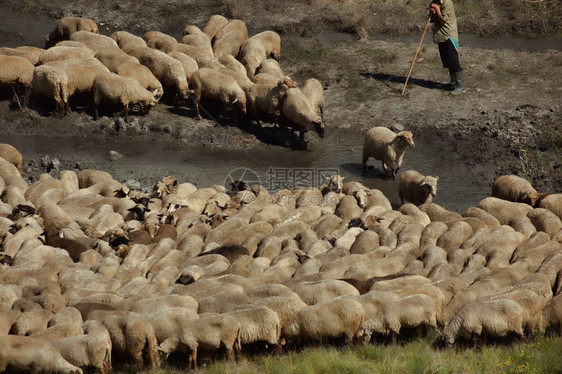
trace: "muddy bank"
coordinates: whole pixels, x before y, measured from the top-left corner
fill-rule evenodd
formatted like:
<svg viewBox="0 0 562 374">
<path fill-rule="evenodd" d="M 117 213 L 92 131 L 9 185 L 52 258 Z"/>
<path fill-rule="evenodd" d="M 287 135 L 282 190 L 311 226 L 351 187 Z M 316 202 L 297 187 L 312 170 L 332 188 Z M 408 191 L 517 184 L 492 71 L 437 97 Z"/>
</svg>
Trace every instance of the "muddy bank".
<svg viewBox="0 0 562 374">
<path fill-rule="evenodd" d="M 373 126 L 390 126 L 412 130 L 420 147 L 406 156 L 404 168 L 414 168 L 423 173 L 441 176 L 437 201 L 456 210 L 475 202 L 497 175 L 512 173 L 527 177 L 541 191 L 562 192 L 562 55 L 559 38 L 537 39 L 532 49 L 528 40 L 502 37 L 499 42 L 472 36 L 461 42 L 460 56 L 466 72 L 468 93 L 457 98 L 449 97 L 440 84 L 449 77 L 440 66 L 437 48 L 426 38 L 404 95 L 400 95 L 418 40 L 418 35 L 400 38 L 374 35 L 361 39 L 356 33 L 341 33 L 341 29 L 321 22 L 310 26 L 322 28 L 322 34 L 296 33 L 292 21 L 281 16 L 273 23 L 256 22 L 257 13 L 240 13 L 254 33 L 286 21 L 286 33 L 282 34 L 282 57 L 280 63 L 285 73 L 300 82 L 309 77 L 319 78 L 325 86 L 326 110 L 326 138 L 322 141 L 314 132 L 307 135 L 308 151 L 300 151 L 302 147 L 290 133 L 274 134 L 268 122 L 257 128 L 244 121 L 238 124 L 211 111 L 212 116 L 198 122 L 190 104 L 178 107 L 168 103 L 160 103 L 146 116 L 134 116 L 128 121 L 107 115 L 94 122 L 89 102 L 73 102 L 73 114 L 62 118 L 31 110 L 16 110 L 8 104 L 9 90 L 0 99 L 0 128 L 3 138 L 21 144 L 25 159 L 24 176 L 31 182 L 42 173 L 68 169 L 98 168 L 110 171 L 116 179 L 146 189 L 163 176 L 168 175 L 203 186 L 212 183 L 222 184 L 230 170 L 241 168 L 265 170 L 269 167 L 335 167 L 349 178 L 362 180 L 369 186 L 387 191 L 393 204 L 398 204 L 396 185 L 380 177 L 380 164 L 370 161 L 373 167 L 365 178 L 359 171 L 362 132 Z M 144 30 L 153 28 L 170 32 L 191 23 L 203 26 L 210 9 L 196 10 L 166 26 L 157 23 L 158 18 L 138 17 L 132 25 L 134 12 L 123 12 L 124 7 L 133 7 L 128 4 L 87 8 L 83 3 L 79 15 L 94 16 L 104 34 L 123 28 L 140 36 Z M 0 29 L 0 44 L 14 46 L 29 44 L 40 46 L 44 35 L 57 20 L 52 16 L 69 15 L 65 10 L 53 11 L 56 4 L 45 5 L 39 2 L 40 7 L 28 14 L 14 7 Z M 111 162 L 108 151 L 116 151 L 125 157 Z M 464 185 L 477 191 L 463 193 Z"/>
</svg>

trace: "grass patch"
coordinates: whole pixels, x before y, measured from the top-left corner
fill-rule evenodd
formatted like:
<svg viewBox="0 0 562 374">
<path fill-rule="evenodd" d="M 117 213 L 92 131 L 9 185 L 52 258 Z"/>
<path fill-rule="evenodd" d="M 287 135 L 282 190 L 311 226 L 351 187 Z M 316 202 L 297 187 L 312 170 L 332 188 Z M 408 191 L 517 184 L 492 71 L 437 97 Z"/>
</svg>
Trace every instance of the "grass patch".
<svg viewBox="0 0 562 374">
<path fill-rule="evenodd" d="M 477 349 L 459 347 L 443 350 L 436 349 L 430 339 L 419 339 L 400 345 L 389 345 L 371 344 L 346 347 L 307 347 L 300 351 L 287 353 L 279 357 L 260 355 L 249 358 L 245 357 L 238 362 L 217 361 L 199 369 L 206 374 L 239 373 L 272 374 L 343 373 L 382 373 L 489 373 L 493 374 L 514 373 L 522 373 L 549 374 L 562 372 L 562 337 L 537 336 L 526 343 L 515 343 L 506 345 L 496 344 L 485 345 Z M 144 374 L 168 373 L 173 374 L 186 372 L 165 364 L 161 368 L 141 371 Z M 115 368 L 115 373 L 130 373 L 131 368 Z"/>
</svg>

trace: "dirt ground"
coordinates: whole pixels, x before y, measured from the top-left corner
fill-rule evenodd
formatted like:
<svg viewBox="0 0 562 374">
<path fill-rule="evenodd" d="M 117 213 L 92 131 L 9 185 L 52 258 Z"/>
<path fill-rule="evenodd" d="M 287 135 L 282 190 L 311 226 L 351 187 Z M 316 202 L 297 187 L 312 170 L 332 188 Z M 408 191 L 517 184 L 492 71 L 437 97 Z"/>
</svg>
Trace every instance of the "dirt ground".
<svg viewBox="0 0 562 374">
<path fill-rule="evenodd" d="M 539 191 L 562 192 L 562 46 L 560 37 L 550 38 L 554 49 L 539 48 L 544 39 L 539 38 L 531 42 L 538 47 L 533 52 L 518 50 L 514 39 L 506 38 L 501 48 L 490 48 L 489 39 L 482 38 L 464 46 L 461 34 L 460 59 L 466 74 L 467 94 L 452 98 L 440 85 L 448 80 L 448 72 L 441 67 L 437 47 L 431 41 L 431 32 L 426 36 L 405 93 L 401 92 L 424 25 L 425 11 L 408 15 L 410 25 L 399 30 L 389 28 L 388 33 L 410 32 L 412 36 L 393 37 L 372 33 L 382 28 L 369 27 L 365 19 L 353 21 L 353 15 L 325 5 L 322 1 L 262 2 L 256 7 L 251 0 L 210 2 L 196 1 L 174 1 L 148 8 L 148 2 L 76 1 L 69 8 L 61 2 L 27 1 L 25 10 L 20 1 L 7 1 L 6 8 L 28 20 L 30 12 L 44 21 L 51 18 L 53 26 L 60 16 L 81 16 L 93 18 L 100 26 L 100 32 L 107 35 L 118 30 L 126 30 L 141 36 L 148 30 L 160 30 L 179 38 L 184 25 L 194 24 L 202 28 L 209 16 L 216 13 L 245 20 L 250 35 L 270 28 L 282 34 L 282 54 L 280 63 L 285 73 L 300 82 L 309 77 L 319 78 L 324 85 L 326 138 L 322 140 L 311 131 L 306 136 L 311 148 L 332 137 L 356 136 L 373 126 L 387 126 L 412 130 L 415 138 L 436 148 L 443 158 L 465 164 L 473 179 L 483 185 L 490 185 L 496 176 L 511 173 L 528 178 Z M 129 121 L 107 115 L 94 122 L 89 106 L 74 101 L 74 113 L 63 118 L 30 109 L 18 110 L 8 104 L 9 93 L 3 92 L 0 104 L 0 130 L 3 136 L 43 137 L 45 144 L 59 144 L 69 138 L 85 144 L 132 142 L 143 148 L 157 141 L 172 147 L 219 149 L 264 149 L 282 146 L 288 149 L 299 146 L 289 134 L 274 137 L 269 124 L 257 129 L 244 121 L 238 124 L 218 115 L 198 121 L 190 104 L 182 107 L 160 102 L 147 116 L 131 116 Z M 42 173 L 66 169 L 97 168 L 90 160 L 58 159 L 56 166 L 36 159 L 26 161 L 24 176 L 32 181 Z M 138 165 L 139 180 L 156 182 L 160 177 L 159 170 L 147 170 Z M 5 39 L 19 40 L 16 31 L 13 35 L 0 35 Z M 113 175 L 118 180 L 126 180 L 128 175 Z"/>
</svg>

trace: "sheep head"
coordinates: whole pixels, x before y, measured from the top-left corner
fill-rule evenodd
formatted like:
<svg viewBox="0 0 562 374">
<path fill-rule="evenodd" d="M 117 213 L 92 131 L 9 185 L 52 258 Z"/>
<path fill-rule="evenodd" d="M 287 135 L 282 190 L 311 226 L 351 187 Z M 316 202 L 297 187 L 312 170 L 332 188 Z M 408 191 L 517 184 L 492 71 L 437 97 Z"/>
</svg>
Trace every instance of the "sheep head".
<svg viewBox="0 0 562 374">
<path fill-rule="evenodd" d="M 435 197 L 436 196 L 437 188 L 437 184 L 439 177 L 425 176 L 420 183 L 420 185 L 421 189 L 429 196 Z"/>
<path fill-rule="evenodd" d="M 320 120 L 316 121 L 313 121 L 312 124 L 313 125 L 315 130 L 321 138 L 324 138 L 325 134 L 325 131 L 323 122 Z"/>
<path fill-rule="evenodd" d="M 397 134 L 397 138 L 399 142 L 403 147 L 407 147 L 414 148 L 415 144 L 413 140 L 413 134 L 409 131 L 401 131 Z"/>
</svg>

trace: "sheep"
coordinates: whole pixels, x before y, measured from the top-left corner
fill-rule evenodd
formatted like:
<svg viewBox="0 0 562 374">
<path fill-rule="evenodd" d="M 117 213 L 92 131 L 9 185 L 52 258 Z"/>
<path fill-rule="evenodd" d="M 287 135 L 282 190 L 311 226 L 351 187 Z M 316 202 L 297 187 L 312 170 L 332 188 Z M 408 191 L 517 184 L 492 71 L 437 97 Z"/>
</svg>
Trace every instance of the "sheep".
<svg viewBox="0 0 562 374">
<path fill-rule="evenodd" d="M 0 143 L 0 158 L 4 159 L 15 166 L 21 172 L 22 168 L 23 160 L 21 153 L 15 147 L 10 144 L 4 143 Z"/>
<path fill-rule="evenodd" d="M 47 98 L 55 101 L 55 111 L 58 115 L 62 115 L 68 106 L 68 100 L 69 96 L 67 87 L 68 83 L 68 77 L 62 68 L 56 66 L 43 65 L 35 67 L 31 84 L 33 92 L 44 96 Z"/>
<path fill-rule="evenodd" d="M 198 320 L 182 324 L 180 329 L 174 336 L 169 338 L 160 344 L 158 348 L 161 354 L 169 355 L 171 352 L 178 351 L 189 353 L 188 363 L 190 368 L 197 370 L 198 366 L 197 359 L 197 355 L 198 349 L 209 350 L 214 351 L 220 348 L 226 348 L 228 359 L 233 359 L 236 352 L 240 352 L 240 331 L 241 329 L 239 320 L 233 316 L 226 314 L 202 314 Z"/>
<path fill-rule="evenodd" d="M 123 50 L 128 54 L 137 58 L 139 62 L 149 68 L 153 74 L 163 85 L 174 89 L 182 100 L 187 100 L 188 96 L 189 86 L 183 66 L 179 61 L 163 52 L 149 48 L 138 48 L 133 46 L 125 45 Z"/>
<path fill-rule="evenodd" d="M 547 209 L 556 214 L 562 221 L 562 194 L 549 194 L 540 200 L 537 207 Z"/>
<path fill-rule="evenodd" d="M 363 149 L 362 163 L 364 173 L 366 170 L 368 158 L 372 157 L 378 160 L 382 161 L 383 170 L 387 173 L 389 167 L 394 181 L 398 171 L 401 167 L 405 151 L 408 147 L 414 149 L 415 145 L 411 131 L 401 131 L 396 133 L 385 127 L 373 127 L 365 133 Z M 393 167 L 396 162 L 396 168 Z"/>
<path fill-rule="evenodd" d="M 324 124 L 320 116 L 317 115 L 311 105 L 306 96 L 299 87 L 288 88 L 281 106 L 281 116 L 289 121 L 288 126 L 299 132 L 299 136 L 302 141 L 304 141 L 304 134 L 312 127 L 322 139 L 325 133 Z"/>
<path fill-rule="evenodd" d="M 540 321 L 539 332 L 543 333 L 552 331 L 558 333 L 562 332 L 562 295 L 558 294 L 547 302 L 542 311 Z"/>
<path fill-rule="evenodd" d="M 186 324 L 199 319 L 197 312 L 197 309 L 192 309 L 180 307 L 169 307 L 164 305 L 160 308 L 155 308 L 151 314 L 145 314 L 149 321 L 153 325 L 157 342 L 159 344 L 176 335 L 181 328 Z"/>
<path fill-rule="evenodd" d="M 277 116 L 288 89 L 296 87 L 296 83 L 289 77 L 285 76 L 278 80 L 275 86 L 272 87 L 266 84 L 253 84 L 245 91 L 247 99 L 247 104 L 252 114 L 257 115 L 263 112 L 267 113 L 275 117 Z"/>
<path fill-rule="evenodd" d="M 66 92 L 69 97 L 75 94 L 86 93 L 91 93 L 93 86 L 93 81 L 98 74 L 109 72 L 109 70 L 98 60 L 92 57 L 88 59 L 69 59 L 62 61 L 58 61 L 50 63 L 62 69 L 66 72 L 67 78 Z M 67 101 L 66 106 L 66 112 L 69 113 L 71 109 Z"/>
<path fill-rule="evenodd" d="M 119 47 L 115 40 L 108 36 L 103 35 L 89 32 L 87 31 L 78 31 L 71 34 L 69 40 L 74 41 L 81 42 L 96 53 L 101 51 L 108 50 L 115 50 L 120 51 Z"/>
<path fill-rule="evenodd" d="M 334 214 L 339 217 L 343 219 L 344 221 L 348 221 L 354 218 L 358 218 L 363 212 L 362 208 L 359 206 L 355 197 L 348 195 L 344 195 L 340 200 L 337 206 Z"/>
<path fill-rule="evenodd" d="M 194 92 L 193 99 L 198 119 L 202 119 L 200 112 L 200 102 L 203 97 L 214 99 L 219 99 L 223 103 L 225 112 L 232 104 L 237 104 L 238 108 L 244 113 L 246 112 L 246 96 L 234 78 L 208 68 L 201 68 L 192 74 L 189 83 Z"/>
<path fill-rule="evenodd" d="M 47 328 L 48 322 L 54 314 L 53 312 L 39 308 L 40 309 L 23 312 L 18 318 L 12 326 L 12 330 L 13 334 L 18 335 L 29 335 Z"/>
<path fill-rule="evenodd" d="M 372 317 L 364 322 L 363 326 L 365 335 L 365 341 L 370 341 L 373 331 L 385 335 L 390 335 L 394 344 L 396 342 L 396 338 L 400 333 L 401 328 L 405 327 L 410 328 L 421 326 L 437 329 L 437 322 L 433 299 L 425 294 L 413 294 L 390 302 L 386 304 Z"/>
<path fill-rule="evenodd" d="M 319 341 L 325 339 L 344 338 L 346 343 L 350 343 L 356 338 L 362 337 L 362 329 L 365 319 L 365 309 L 359 301 L 348 298 L 333 298 L 314 305 L 310 305 L 303 308 L 299 311 L 293 323 L 286 327 L 286 339 L 292 341 L 299 339 Z"/>
<path fill-rule="evenodd" d="M 95 57 L 96 52 L 86 47 L 55 46 L 46 50 L 39 55 L 37 66 L 46 64 L 50 62 L 63 61 L 69 59 L 87 59 Z"/>
<path fill-rule="evenodd" d="M 184 69 L 185 74 L 188 81 L 193 73 L 199 69 L 197 61 L 192 57 L 182 52 L 178 51 L 172 51 L 167 54 L 179 61 L 182 65 Z"/>
<path fill-rule="evenodd" d="M 425 203 L 431 203 L 434 196 L 436 196 L 437 188 L 437 183 L 440 177 L 425 176 L 414 170 L 407 170 L 400 175 L 399 190 L 399 196 L 403 205 L 405 200 L 409 201 L 418 206 Z"/>
<path fill-rule="evenodd" d="M 38 61 L 39 56 L 44 50 L 44 49 L 32 46 L 20 46 L 15 48 L 4 47 L 0 47 L 0 55 L 11 56 L 17 56 L 22 57 L 28 60 L 32 65 L 36 65 Z"/>
<path fill-rule="evenodd" d="M 521 177 L 514 175 L 502 175 L 494 180 L 492 187 L 492 191 L 491 196 L 510 201 L 524 203 L 534 206 L 538 198 L 538 194 L 537 192 L 528 181 Z"/>
<path fill-rule="evenodd" d="M 235 19 L 228 21 L 228 23 L 218 30 L 212 40 L 214 56 L 218 59 L 224 54 L 230 54 L 237 58 L 241 47 L 241 46 L 248 37 L 247 27 L 243 21 Z"/>
<path fill-rule="evenodd" d="M 328 280 L 313 282 L 302 282 L 298 283 L 292 287 L 292 291 L 298 294 L 302 301 L 303 301 L 308 305 L 313 305 L 325 300 L 344 295 L 359 295 L 359 291 L 354 287 L 345 281 L 334 279 Z"/>
<path fill-rule="evenodd" d="M 167 53 L 175 49 L 175 47 L 179 42 L 173 37 L 169 35 L 162 32 L 153 30 L 154 31 L 149 31 L 143 35 L 143 39 L 146 41 L 148 47 L 151 48 L 157 49 L 163 52 Z"/>
<path fill-rule="evenodd" d="M 240 49 L 238 57 L 239 61 L 245 66 L 247 76 L 252 79 L 256 73 L 256 71 L 260 65 L 267 57 L 266 52 L 266 48 L 263 42 L 259 39 L 250 38 L 245 40 Z"/>
<path fill-rule="evenodd" d="M 58 22 L 56 26 L 45 38 L 45 48 L 50 48 L 60 41 L 69 39 L 74 32 L 81 31 L 86 31 L 98 34 L 99 32 L 99 28 L 93 19 L 77 17 L 63 17 Z"/>
<path fill-rule="evenodd" d="M 278 33 L 270 30 L 267 30 L 254 35 L 250 38 L 261 40 L 265 47 L 266 55 L 271 57 L 276 60 L 279 61 L 281 53 L 281 39 Z"/>
<path fill-rule="evenodd" d="M 29 336 L 40 339 L 47 340 L 54 343 L 56 340 L 73 336 L 85 334 L 80 324 L 74 323 L 62 323 L 56 325 L 34 333 Z"/>
<path fill-rule="evenodd" d="M 250 305 L 237 310 L 230 311 L 224 314 L 229 315 L 237 319 L 240 324 L 239 341 L 241 346 L 252 343 L 261 342 L 265 342 L 273 345 L 278 352 L 281 348 L 280 336 L 281 330 L 281 326 L 279 317 L 276 312 L 264 305 Z"/>
<path fill-rule="evenodd" d="M 197 26 L 193 25 L 189 25 L 184 28 L 181 43 L 193 46 L 200 49 L 206 49 L 209 53 L 213 53 L 211 41 L 207 34 L 200 30 Z"/>
<path fill-rule="evenodd" d="M 94 57 L 104 64 L 111 72 L 116 73 L 119 67 L 123 64 L 129 63 L 134 64 L 140 64 L 137 58 L 127 54 L 123 51 L 119 49 L 115 50 L 111 49 L 109 50 L 103 50 L 96 53 Z"/>
<path fill-rule="evenodd" d="M 203 28 L 203 32 L 208 35 L 209 39 L 213 39 L 217 32 L 228 23 L 228 19 L 221 15 L 211 15 L 205 24 Z"/>
<path fill-rule="evenodd" d="M 446 223 L 457 220 L 461 219 L 463 217 L 457 213 L 446 209 L 440 205 L 435 203 L 425 203 L 418 206 L 421 211 L 427 214 L 432 222 L 440 221 Z"/>
<path fill-rule="evenodd" d="M 11 86 L 14 90 L 14 95 L 16 95 L 20 88 L 24 88 L 24 104 L 27 103 L 27 93 L 31 87 L 31 83 L 33 78 L 34 66 L 25 58 L 17 56 L 8 56 L 0 55 L 0 86 Z M 15 99 L 20 100 L 17 97 Z"/>
<path fill-rule="evenodd" d="M 445 326 L 440 337 L 441 341 L 447 346 L 452 346 L 457 339 L 462 337 L 474 339 L 483 335 L 487 335 L 495 337 L 501 337 L 513 333 L 520 337 L 523 336 L 522 320 L 523 316 L 523 309 L 517 302 L 507 299 L 497 299 L 470 303 L 465 307 Z"/>
<path fill-rule="evenodd" d="M 536 208 L 526 214 L 538 231 L 546 232 L 553 239 L 554 235 L 562 229 L 562 222 L 560 218 L 554 213 L 547 209 L 541 208 Z"/>
<path fill-rule="evenodd" d="M 78 367 L 85 369 L 92 367 L 102 374 L 109 374 L 111 371 L 111 354 L 112 346 L 110 334 L 104 326 L 97 321 L 89 320 L 82 325 L 85 334 L 60 339 L 53 342 L 54 346 L 68 362 Z"/>
<path fill-rule="evenodd" d="M 107 329 L 110 335 L 114 351 L 123 356 L 132 357 L 139 368 L 144 367 L 143 353 L 146 353 L 149 365 L 153 367 L 158 366 L 160 362 L 157 352 L 157 343 L 153 326 L 146 318 L 139 314 L 132 312 L 124 312 L 121 314 L 117 314 L 113 311 L 94 310 L 89 314 L 88 319 L 93 319 L 102 323 Z"/>
<path fill-rule="evenodd" d="M 116 31 L 109 36 L 116 41 L 117 44 L 121 49 L 124 45 L 131 44 L 138 47 L 147 47 L 146 41 L 143 38 L 125 31 Z"/>
<path fill-rule="evenodd" d="M 52 343 L 45 340 L 22 336 L 7 335 L 0 338 L 0 371 L 17 371 L 37 373 L 44 372 L 51 372 L 74 374 L 83 374 L 82 370 L 66 361 Z"/>
<path fill-rule="evenodd" d="M 527 215 L 533 208 L 527 204 L 523 203 L 513 202 L 493 197 L 486 197 L 478 202 L 477 207 L 486 211 L 495 217 L 502 225 L 509 224 L 514 219 Z"/>
<path fill-rule="evenodd" d="M 156 104 L 157 89 L 151 92 L 144 88 L 134 79 L 108 72 L 109 73 L 100 74 L 96 76 L 93 82 L 93 97 L 95 118 L 99 119 L 98 108 L 102 102 L 119 104 L 123 109 L 123 113 L 127 116 L 129 112 L 129 104 L 138 105 L 145 114 Z"/>
<path fill-rule="evenodd" d="M 308 99 L 316 113 L 318 113 L 324 122 L 324 108 L 325 102 L 322 83 L 317 79 L 313 78 L 309 78 L 304 81 L 301 88 L 303 92 Z"/>
</svg>

